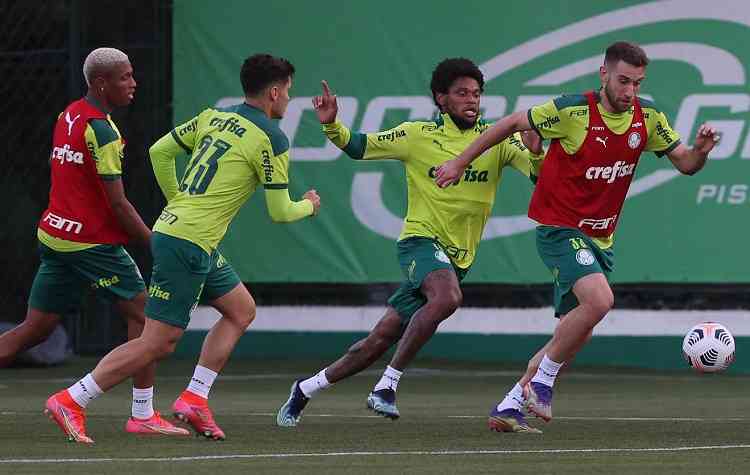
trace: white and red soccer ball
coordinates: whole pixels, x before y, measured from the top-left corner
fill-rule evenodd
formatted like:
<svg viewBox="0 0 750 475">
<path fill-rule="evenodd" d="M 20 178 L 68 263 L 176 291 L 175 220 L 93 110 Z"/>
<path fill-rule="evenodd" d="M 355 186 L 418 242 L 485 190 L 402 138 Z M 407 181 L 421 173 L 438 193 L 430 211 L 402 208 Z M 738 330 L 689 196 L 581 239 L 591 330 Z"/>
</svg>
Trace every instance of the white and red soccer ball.
<svg viewBox="0 0 750 475">
<path fill-rule="evenodd" d="M 704 322 L 696 325 L 689 330 L 684 338 L 682 348 L 683 355 L 687 362 L 697 371 L 701 373 L 722 371 L 729 367 L 735 358 L 735 341 L 730 331 L 721 324 L 713 322 Z"/>
</svg>

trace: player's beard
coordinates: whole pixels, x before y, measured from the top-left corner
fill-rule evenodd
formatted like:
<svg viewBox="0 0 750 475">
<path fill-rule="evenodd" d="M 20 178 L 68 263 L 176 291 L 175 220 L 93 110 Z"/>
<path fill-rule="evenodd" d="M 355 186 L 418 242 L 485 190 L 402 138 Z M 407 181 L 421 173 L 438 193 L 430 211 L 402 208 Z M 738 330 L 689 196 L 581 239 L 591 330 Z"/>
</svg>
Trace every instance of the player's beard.
<svg viewBox="0 0 750 475">
<path fill-rule="evenodd" d="M 626 112 L 629 108 L 629 106 L 623 109 L 621 108 L 616 96 L 611 93 L 608 87 L 609 81 L 602 88 L 610 104 L 617 113 L 621 113 Z"/>
<path fill-rule="evenodd" d="M 474 127 L 477 119 L 468 120 L 461 117 L 455 115 L 450 112 L 447 112 L 456 126 L 461 130 L 466 130 L 470 129 Z"/>
</svg>

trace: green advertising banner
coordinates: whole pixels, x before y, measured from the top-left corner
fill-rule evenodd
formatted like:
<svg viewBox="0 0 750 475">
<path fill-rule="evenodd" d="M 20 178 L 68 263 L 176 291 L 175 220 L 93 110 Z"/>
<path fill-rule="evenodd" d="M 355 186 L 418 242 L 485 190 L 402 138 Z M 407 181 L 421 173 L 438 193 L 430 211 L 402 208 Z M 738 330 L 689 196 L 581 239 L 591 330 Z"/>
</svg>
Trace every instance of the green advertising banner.
<svg viewBox="0 0 750 475">
<path fill-rule="evenodd" d="M 289 58 L 297 68 L 291 93 L 294 97 L 280 125 L 292 142 L 291 189 L 294 199 L 310 188 L 318 189 L 323 205 L 318 217 L 289 225 L 271 224 L 260 190 L 239 213 L 221 248 L 246 282 L 393 282 L 401 280 L 394 248 L 406 207 L 405 176 L 400 162 L 354 162 L 325 140 L 309 101 L 320 92 L 320 80 L 327 79 L 338 98 L 341 120 L 353 129 L 370 132 L 389 128 L 405 120 L 428 119 L 435 113 L 428 82 L 434 66 L 443 58 L 461 56 L 473 59 L 482 69 L 487 83 L 482 101 L 485 118 L 495 119 L 563 93 L 579 93 L 599 86 L 598 71 L 607 44 L 624 39 L 640 43 L 652 59 L 641 92 L 665 112 L 685 143 L 690 143 L 700 123 L 710 120 L 724 135 L 704 170 L 692 177 L 678 175 L 667 158 L 643 155 L 616 236 L 614 282 L 750 282 L 747 249 L 750 157 L 748 71 L 750 60 L 750 9 L 745 0 L 672 0 L 653 2 L 584 0 L 574 2 L 398 1 L 321 3 L 304 1 L 268 2 L 223 1 L 219 3 L 176 0 L 174 11 L 174 123 L 189 119 L 207 106 L 226 105 L 242 101 L 238 70 L 245 56 L 261 51 Z M 468 282 L 533 283 L 548 282 L 551 276 L 537 255 L 532 223 L 525 217 L 532 184 L 511 170 L 504 179 Z"/>
</svg>

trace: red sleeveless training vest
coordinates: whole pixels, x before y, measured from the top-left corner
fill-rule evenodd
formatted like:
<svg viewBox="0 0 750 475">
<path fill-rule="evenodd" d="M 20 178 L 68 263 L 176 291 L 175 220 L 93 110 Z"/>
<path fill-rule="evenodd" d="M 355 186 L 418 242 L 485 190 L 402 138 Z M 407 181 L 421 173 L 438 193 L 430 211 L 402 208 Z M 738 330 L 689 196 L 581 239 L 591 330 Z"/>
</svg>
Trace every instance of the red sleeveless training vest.
<svg viewBox="0 0 750 475">
<path fill-rule="evenodd" d="M 55 124 L 50 162 L 51 172 L 51 185 L 48 208 L 44 212 L 39 222 L 39 227 L 50 235 L 70 241 L 103 244 L 123 244 L 127 242 L 128 236 L 113 214 L 93 157 L 87 146 L 85 139 L 86 125 L 93 119 L 106 119 L 107 115 L 82 98 L 70 104 L 62 113 Z"/>
<path fill-rule="evenodd" d="M 636 96 L 634 100 L 633 116 L 630 127 L 622 134 L 616 134 L 607 127 L 598 109 L 594 92 L 588 92 L 589 122 L 587 133 L 581 148 L 573 155 L 567 154 L 558 139 L 553 139 L 542 165 L 539 178 L 531 199 L 528 216 L 540 224 L 577 228 L 589 237 L 607 237 L 613 234 L 640 156 L 647 142 L 647 133 L 641 106 Z"/>
</svg>

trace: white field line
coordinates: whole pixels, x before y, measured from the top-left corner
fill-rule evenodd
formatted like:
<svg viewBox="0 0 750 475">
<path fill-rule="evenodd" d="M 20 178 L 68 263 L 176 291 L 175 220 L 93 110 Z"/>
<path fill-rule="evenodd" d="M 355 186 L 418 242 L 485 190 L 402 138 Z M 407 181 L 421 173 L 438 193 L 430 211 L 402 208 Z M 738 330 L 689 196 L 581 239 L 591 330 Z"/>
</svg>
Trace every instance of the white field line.
<svg viewBox="0 0 750 475">
<path fill-rule="evenodd" d="M 749 449 L 750 445 L 744 444 L 735 445 L 693 446 L 646 448 L 598 448 L 564 449 L 508 450 L 465 450 L 443 451 L 375 451 L 337 452 L 305 453 L 234 454 L 203 456 L 123 458 L 61 458 L 39 459 L 0 459 L 0 464 L 31 464 L 54 463 L 119 463 L 142 462 L 181 462 L 227 460 L 302 458 L 337 457 L 356 456 L 455 456 L 478 455 L 512 455 L 535 454 L 577 454 L 600 453 L 653 453 L 724 450 L 733 449 Z"/>
<path fill-rule="evenodd" d="M 593 373 L 570 371 L 565 374 L 565 379 L 613 379 L 686 381 L 704 378 L 746 378 L 748 375 L 732 375 L 726 374 L 702 375 L 694 373 L 686 367 L 684 373 L 654 374 L 623 374 L 607 372 Z M 435 369 L 429 368 L 409 368 L 407 377 L 444 377 L 468 379 L 473 378 L 512 377 L 518 377 L 522 375 L 522 370 L 480 370 L 476 371 L 468 370 Z M 302 372 L 297 373 L 226 374 L 220 374 L 217 379 L 223 381 L 238 381 L 287 379 L 291 381 L 300 377 Z M 9 389 L 11 385 L 22 384 L 62 384 L 76 382 L 79 377 L 61 377 L 57 378 L 13 378 L 3 379 L 5 388 L 0 385 L 0 390 Z M 159 376 L 159 381 L 186 381 L 190 374 L 183 376 Z M 381 375 L 382 369 L 364 370 L 352 377 Z"/>
</svg>

